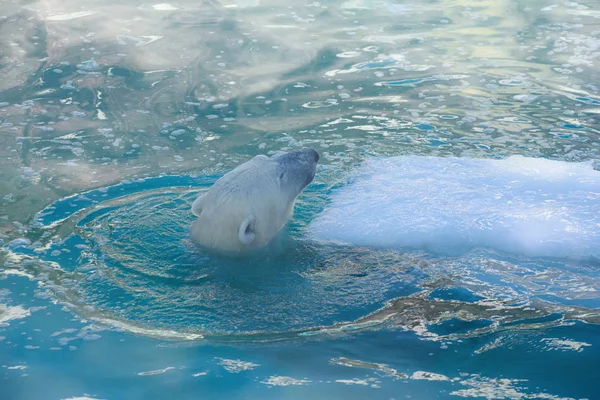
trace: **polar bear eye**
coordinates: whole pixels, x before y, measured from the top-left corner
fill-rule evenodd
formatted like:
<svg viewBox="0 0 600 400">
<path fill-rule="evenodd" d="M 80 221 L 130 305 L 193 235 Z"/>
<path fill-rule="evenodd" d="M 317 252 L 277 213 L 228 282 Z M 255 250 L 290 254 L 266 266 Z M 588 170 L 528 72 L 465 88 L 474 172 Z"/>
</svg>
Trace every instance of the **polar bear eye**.
<svg viewBox="0 0 600 400">
<path fill-rule="evenodd" d="M 284 172 L 282 172 L 284 171 L 280 172 L 279 178 L 281 181 L 284 177 Z"/>
</svg>

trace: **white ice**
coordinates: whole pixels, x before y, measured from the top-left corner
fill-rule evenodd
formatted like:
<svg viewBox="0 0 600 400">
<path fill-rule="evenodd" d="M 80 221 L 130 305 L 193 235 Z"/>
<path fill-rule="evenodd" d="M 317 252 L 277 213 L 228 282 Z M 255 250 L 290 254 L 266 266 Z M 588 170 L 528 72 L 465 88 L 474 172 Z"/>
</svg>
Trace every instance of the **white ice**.
<svg viewBox="0 0 600 400">
<path fill-rule="evenodd" d="M 409 156 L 369 160 L 357 170 L 349 184 L 334 191 L 327 207 L 309 225 L 309 234 L 315 239 L 378 247 L 409 247 L 444 253 L 457 254 L 479 247 L 526 255 L 576 258 L 600 255 L 600 172 L 593 169 L 591 162 L 579 163 L 515 156 L 502 160 Z"/>
</svg>

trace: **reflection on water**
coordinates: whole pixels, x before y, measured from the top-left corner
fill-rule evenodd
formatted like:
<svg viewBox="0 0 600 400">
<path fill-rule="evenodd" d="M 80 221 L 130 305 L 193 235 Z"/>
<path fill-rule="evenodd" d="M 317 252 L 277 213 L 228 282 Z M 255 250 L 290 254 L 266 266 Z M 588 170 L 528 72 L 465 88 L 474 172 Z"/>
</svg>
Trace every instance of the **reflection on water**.
<svg viewBox="0 0 600 400">
<path fill-rule="evenodd" d="M 269 1 L 225 1 L 146 3 L 47 0 L 24 4 L 2 0 L 0 22 L 0 140 L 3 204 L 8 221 L 1 221 L 5 233 L 16 230 L 11 221 L 21 222 L 51 200 L 86 188 L 103 186 L 128 178 L 184 171 L 228 170 L 249 155 L 310 145 L 321 151 L 323 165 L 347 168 L 367 155 L 423 154 L 492 157 L 520 154 L 581 161 L 597 157 L 598 114 L 597 61 L 597 12 L 584 3 L 553 4 L 543 1 L 500 1 L 407 3 L 399 1 L 331 1 L 292 5 Z"/>
<path fill-rule="evenodd" d="M 60 323 L 52 351 L 77 349 L 77 341 L 96 340 L 106 325 L 139 334 L 120 349 L 132 359 L 149 350 L 141 336 L 212 341 L 270 342 L 291 338 L 315 358 L 314 371 L 360 368 L 380 375 L 354 376 L 332 375 L 330 382 L 355 389 L 385 387 L 384 378 L 448 383 L 439 389 L 450 396 L 554 398 L 545 388 L 567 396 L 591 397 L 590 375 L 598 323 L 598 259 L 570 260 L 528 258 L 481 249 L 451 257 L 314 242 L 305 234 L 308 224 L 329 204 L 332 188 L 344 186 L 349 173 L 370 156 L 426 155 L 496 159 L 520 155 L 564 161 L 598 161 L 600 148 L 599 15 L 593 2 L 534 0 L 467 1 L 339 0 L 293 3 L 268 0 L 215 0 L 154 3 L 81 0 L 0 0 L 0 245 L 0 283 L 12 289 L 0 289 L 0 330 L 1 346 L 31 350 L 44 346 L 30 330 L 25 336 L 20 327 L 45 318 L 43 323 Z M 297 216 L 280 244 L 287 252 L 251 262 L 241 274 L 237 264 L 215 259 L 190 246 L 186 238 L 190 199 L 213 179 L 256 154 L 303 147 L 314 147 L 321 155 L 318 177 L 299 201 Z M 497 361 L 515 358 L 516 349 L 533 349 L 551 379 L 536 381 L 530 370 L 519 370 L 533 379 L 530 386 L 508 377 L 518 366 Z M 309 374 L 282 375 L 278 354 L 276 369 L 262 373 L 254 382 L 270 388 L 324 384 L 326 378 Z M 78 316 L 104 323 L 75 328 L 42 311 L 51 298 Z M 253 373 L 269 361 L 217 354 L 212 366 L 253 366 L 238 373 Z M 182 373 L 169 364 L 134 366 L 143 380 Z M 425 369 L 432 345 L 460 349 L 459 356 L 447 352 L 446 364 Z M 25 276 L 37 285 L 35 300 L 9 286 Z M 193 379 L 210 379 L 209 367 L 196 364 Z M 572 373 L 552 371 L 552 364 L 585 367 Z M 373 352 L 359 337 L 383 338 Z M 12 382 L 0 389 L 0 397 L 18 392 Z M 7 365 L 11 373 L 26 373 L 22 364 Z M 461 371 L 464 353 L 476 361 Z M 82 396 L 82 392 L 51 394 L 56 398 Z M 423 386 L 411 386 L 413 397 L 423 396 Z M 406 347 L 419 349 L 420 354 L 397 353 Z M 322 394 L 340 395 L 338 390 L 318 388 Z M 31 339 L 26 346 L 10 335 Z M 115 397 L 99 389 L 99 398 Z M 28 359 L 16 351 L 11 359 Z M 79 387 L 69 380 L 60 387 Z M 386 392 L 389 398 L 406 394 Z"/>
</svg>

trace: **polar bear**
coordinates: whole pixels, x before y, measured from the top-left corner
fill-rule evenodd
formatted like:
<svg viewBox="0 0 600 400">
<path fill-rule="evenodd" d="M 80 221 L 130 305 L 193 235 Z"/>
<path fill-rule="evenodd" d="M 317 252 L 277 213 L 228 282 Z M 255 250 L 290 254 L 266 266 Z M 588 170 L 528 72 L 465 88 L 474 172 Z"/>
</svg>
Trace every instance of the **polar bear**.
<svg viewBox="0 0 600 400">
<path fill-rule="evenodd" d="M 314 149 L 301 149 L 270 157 L 259 155 L 242 164 L 222 177 L 205 193 L 199 196 L 192 204 L 192 211 L 198 218 L 192 225 L 190 231 L 191 238 L 196 244 L 209 249 L 233 253 L 241 253 L 251 249 L 265 246 L 282 228 L 292 215 L 295 199 L 314 178 L 319 155 Z"/>
</svg>

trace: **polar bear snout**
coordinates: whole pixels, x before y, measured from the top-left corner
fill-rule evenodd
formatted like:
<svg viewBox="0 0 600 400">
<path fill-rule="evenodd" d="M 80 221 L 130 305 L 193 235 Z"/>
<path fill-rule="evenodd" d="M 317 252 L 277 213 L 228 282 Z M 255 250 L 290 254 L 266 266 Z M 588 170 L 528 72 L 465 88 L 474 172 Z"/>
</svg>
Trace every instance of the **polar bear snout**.
<svg viewBox="0 0 600 400">
<path fill-rule="evenodd" d="M 280 155 L 275 157 L 275 159 L 291 162 L 297 162 L 299 161 L 303 163 L 312 163 L 316 164 L 319 160 L 319 155 L 317 151 L 311 148 L 303 149 L 291 151 Z"/>
<path fill-rule="evenodd" d="M 312 150 L 314 153 L 315 162 L 318 162 L 320 157 L 317 151 L 313 149 Z"/>
<path fill-rule="evenodd" d="M 293 192 L 294 199 L 314 178 L 319 158 L 317 151 L 311 148 L 292 151 L 280 155 L 273 158 L 280 167 L 283 173 L 282 180 L 282 186 L 286 187 Z"/>
<path fill-rule="evenodd" d="M 320 157 L 317 151 L 311 148 L 310 149 L 306 149 L 300 150 L 299 151 L 305 154 L 306 157 L 311 158 L 313 159 L 314 163 L 318 163 Z"/>
</svg>

